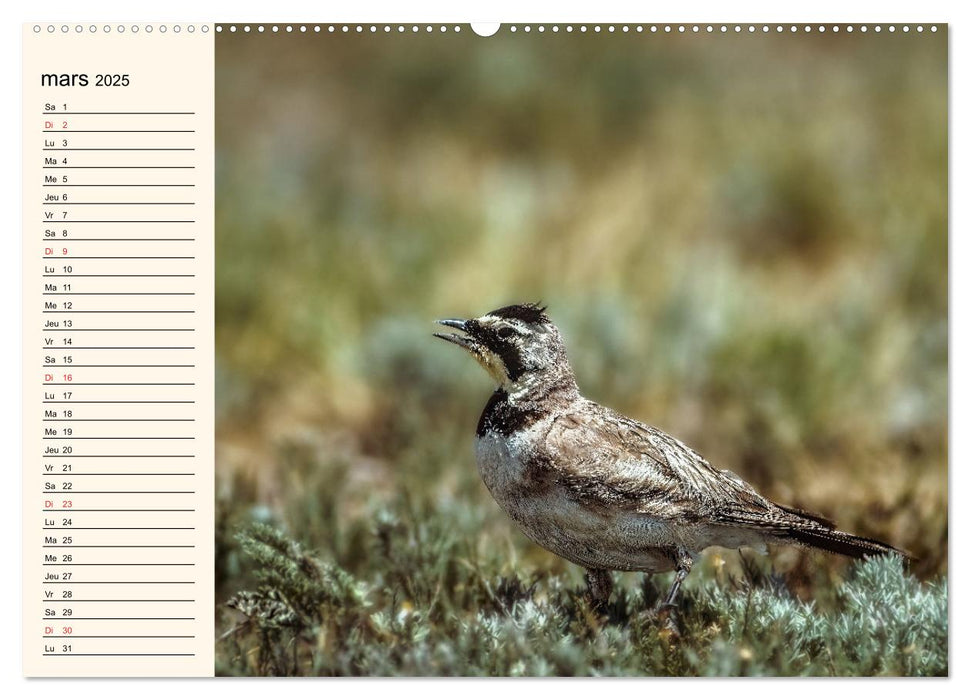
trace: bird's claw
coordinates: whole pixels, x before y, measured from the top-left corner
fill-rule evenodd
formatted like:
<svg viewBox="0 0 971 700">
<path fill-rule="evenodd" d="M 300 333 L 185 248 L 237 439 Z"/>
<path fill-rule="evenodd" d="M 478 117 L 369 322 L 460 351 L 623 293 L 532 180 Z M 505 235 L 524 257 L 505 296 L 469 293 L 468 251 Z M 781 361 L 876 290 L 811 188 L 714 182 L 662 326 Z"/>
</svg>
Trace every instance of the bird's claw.
<svg viewBox="0 0 971 700">
<path fill-rule="evenodd" d="M 680 634 L 679 616 L 677 606 L 669 603 L 663 603 L 658 605 L 654 612 L 654 616 L 661 628 L 661 633 L 668 637 L 679 638 Z"/>
</svg>

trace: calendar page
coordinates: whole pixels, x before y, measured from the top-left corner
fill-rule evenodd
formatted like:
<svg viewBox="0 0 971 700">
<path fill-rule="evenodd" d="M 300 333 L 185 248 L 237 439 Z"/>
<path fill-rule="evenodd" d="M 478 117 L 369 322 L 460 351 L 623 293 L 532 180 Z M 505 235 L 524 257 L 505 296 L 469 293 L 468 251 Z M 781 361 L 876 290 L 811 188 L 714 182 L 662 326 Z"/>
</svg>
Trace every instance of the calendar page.
<svg viewBox="0 0 971 700">
<path fill-rule="evenodd" d="M 28 677 L 345 676 L 949 676 L 948 537 L 948 25 L 944 23 L 261 23 L 44 21 L 22 28 L 22 670 Z"/>
</svg>

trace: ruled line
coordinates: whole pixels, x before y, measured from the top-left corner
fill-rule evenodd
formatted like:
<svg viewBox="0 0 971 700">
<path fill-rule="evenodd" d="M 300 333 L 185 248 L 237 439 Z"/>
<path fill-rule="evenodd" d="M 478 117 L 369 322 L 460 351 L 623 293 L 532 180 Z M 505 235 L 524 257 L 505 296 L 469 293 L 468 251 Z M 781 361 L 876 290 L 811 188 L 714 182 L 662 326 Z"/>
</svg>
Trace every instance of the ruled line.
<svg viewBox="0 0 971 700">
<path fill-rule="evenodd" d="M 54 129 L 50 130 L 43 130 L 42 133 L 195 133 L 195 129 L 177 130 L 91 130 L 69 129 Z"/>
<path fill-rule="evenodd" d="M 70 583 L 58 581 L 47 580 L 42 582 L 45 585 L 140 585 L 196 585 L 196 581 L 122 581 L 112 580 L 114 581 L 83 581 L 71 580 Z"/>
<path fill-rule="evenodd" d="M 164 278 L 171 277 L 176 278 L 191 277 L 195 277 L 195 274 L 44 274 L 43 277 L 92 278 L 109 278 L 113 277 L 124 278 L 146 278 L 153 277 Z"/>
<path fill-rule="evenodd" d="M 195 386 L 195 382 L 152 382 L 148 383 L 128 382 L 45 382 L 41 385 L 48 386 Z"/>
<path fill-rule="evenodd" d="M 196 292 L 44 292 L 43 296 L 195 296 Z"/>
<path fill-rule="evenodd" d="M 60 207 L 67 206 L 91 206 L 95 205 L 102 206 L 140 206 L 147 205 L 154 206 L 175 205 L 194 206 L 196 202 L 70 202 L 48 201 L 40 203 L 43 206 L 56 206 Z"/>
<path fill-rule="evenodd" d="M 193 111 L 59 111 L 43 111 L 42 115 L 100 115 L 104 116 L 111 115 L 150 115 L 187 116 L 197 114 Z"/>
<path fill-rule="evenodd" d="M 195 166 L 43 166 L 43 169 L 195 169 Z"/>
<path fill-rule="evenodd" d="M 130 401 L 120 400 L 51 400 L 44 400 L 43 403 L 48 404 L 97 404 L 101 403 L 110 404 L 191 404 L 196 402 L 193 400 L 160 400 L 156 401 L 142 400 L 134 400 Z"/>
<path fill-rule="evenodd" d="M 150 260 L 161 259 L 195 259 L 195 256 L 43 256 L 43 259 L 63 260 L 78 259 L 106 260 L 121 259 L 119 260 L 142 259 Z"/>
<path fill-rule="evenodd" d="M 164 241 L 171 241 L 188 242 L 195 241 L 197 238 L 188 238 L 184 237 L 180 238 L 175 237 L 157 238 L 122 238 L 118 237 L 106 238 L 81 238 L 71 237 L 56 239 L 42 238 L 41 241 L 47 243 L 57 241 L 120 241 L 125 242 L 148 241 L 153 241 L 157 242 Z"/>
<path fill-rule="evenodd" d="M 77 652 L 49 653 L 45 652 L 42 656 L 49 657 L 69 657 L 73 656 L 90 657 L 194 657 L 195 653 L 83 653 Z M 98 619 L 96 618 L 72 618 L 75 619 Z M 105 619 L 119 619 L 117 618 L 102 618 Z M 129 620 L 135 618 L 125 618 Z"/>
<path fill-rule="evenodd" d="M 195 187 L 195 183 L 179 183 L 175 184 L 169 183 L 100 183 L 78 184 L 67 184 L 49 183 L 42 186 L 51 188 L 86 187 Z"/>
<path fill-rule="evenodd" d="M 194 368 L 195 364 L 75 364 L 46 364 L 42 367 L 55 368 Z"/>
<path fill-rule="evenodd" d="M 82 148 L 74 147 L 46 147 L 41 150 L 48 152 L 88 151 L 137 151 L 141 152 L 148 151 L 195 151 L 195 147 L 86 147 Z"/>
<path fill-rule="evenodd" d="M 162 223 L 166 224 L 173 223 L 184 223 L 188 224 L 197 223 L 193 220 L 73 220 L 63 219 L 57 220 L 53 219 L 41 220 L 41 223 L 48 224 L 57 224 L 96 223 L 100 224 L 109 223 Z"/>
<path fill-rule="evenodd" d="M 138 549 L 161 548 L 195 548 L 195 545 L 43 545 L 43 548 L 53 548 L 57 549 L 66 548 L 131 548 Z"/>
<path fill-rule="evenodd" d="M 74 639 L 79 638 L 86 639 L 166 639 L 170 638 L 175 639 L 194 639 L 196 635 L 75 635 L 44 635 L 43 638 L 50 639 Z"/>
<path fill-rule="evenodd" d="M 43 313 L 50 314 L 69 314 L 94 313 L 138 314 L 159 313 L 169 313 L 173 314 L 182 313 L 195 313 L 195 310 L 67 310 L 44 310 Z M 71 333 L 70 329 L 65 328 L 62 332 Z"/>
</svg>

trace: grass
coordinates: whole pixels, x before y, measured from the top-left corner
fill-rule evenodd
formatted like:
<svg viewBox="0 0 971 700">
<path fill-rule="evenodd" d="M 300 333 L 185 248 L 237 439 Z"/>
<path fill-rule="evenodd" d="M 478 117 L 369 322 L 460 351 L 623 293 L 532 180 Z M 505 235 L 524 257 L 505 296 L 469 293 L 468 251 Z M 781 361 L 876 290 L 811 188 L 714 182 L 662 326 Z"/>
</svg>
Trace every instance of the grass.
<svg viewBox="0 0 971 700">
<path fill-rule="evenodd" d="M 840 557 L 787 548 L 773 549 L 771 557 L 713 549 L 695 566 L 680 600 L 681 637 L 673 638 L 650 612 L 671 578 L 615 574 L 618 586 L 605 617 L 593 613 L 585 602 L 580 570 L 528 543 L 492 502 L 475 474 L 451 484 L 443 466 L 453 464 L 444 450 L 437 456 L 421 446 L 421 457 L 398 458 L 398 480 L 383 472 L 377 457 L 368 462 L 311 432 L 306 442 L 281 444 L 275 460 L 287 482 L 262 486 L 242 473 L 222 482 L 217 508 L 217 673 L 229 675 L 946 675 L 948 671 L 948 607 L 946 578 L 937 574 L 922 582 L 896 558 L 853 564 Z"/>
<path fill-rule="evenodd" d="M 793 597 L 780 578 L 763 572 L 748 559 L 740 577 L 711 571 L 692 580 L 679 604 L 680 635 L 674 635 L 653 612 L 660 591 L 649 578 L 639 588 L 621 587 L 604 615 L 592 612 L 580 590 L 557 575 L 541 578 L 499 574 L 494 562 L 471 559 L 468 545 L 455 540 L 444 521 L 429 529 L 385 514 L 368 540 L 368 577 L 359 579 L 331 561 L 316 557 L 278 530 L 266 525 L 252 527 L 238 538 L 241 551 L 252 571 L 255 588 L 235 594 L 227 603 L 232 622 L 220 639 L 220 673 L 251 675 L 489 676 L 802 675 L 947 675 L 947 582 L 922 584 L 904 572 L 901 559 L 886 557 L 856 565 L 847 580 L 835 587 L 829 609 Z"/>
</svg>

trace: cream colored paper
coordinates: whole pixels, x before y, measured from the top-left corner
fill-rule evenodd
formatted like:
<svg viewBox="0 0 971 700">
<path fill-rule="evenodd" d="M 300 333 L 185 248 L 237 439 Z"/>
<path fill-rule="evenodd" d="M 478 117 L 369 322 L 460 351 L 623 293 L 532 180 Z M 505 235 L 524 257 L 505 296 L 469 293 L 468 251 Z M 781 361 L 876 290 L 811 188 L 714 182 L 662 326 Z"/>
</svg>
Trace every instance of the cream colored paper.
<svg viewBox="0 0 971 700">
<path fill-rule="evenodd" d="M 67 25 L 25 24 L 23 35 L 23 668 L 27 676 L 207 676 L 213 674 L 213 332 L 214 31 L 202 25 Z"/>
</svg>

